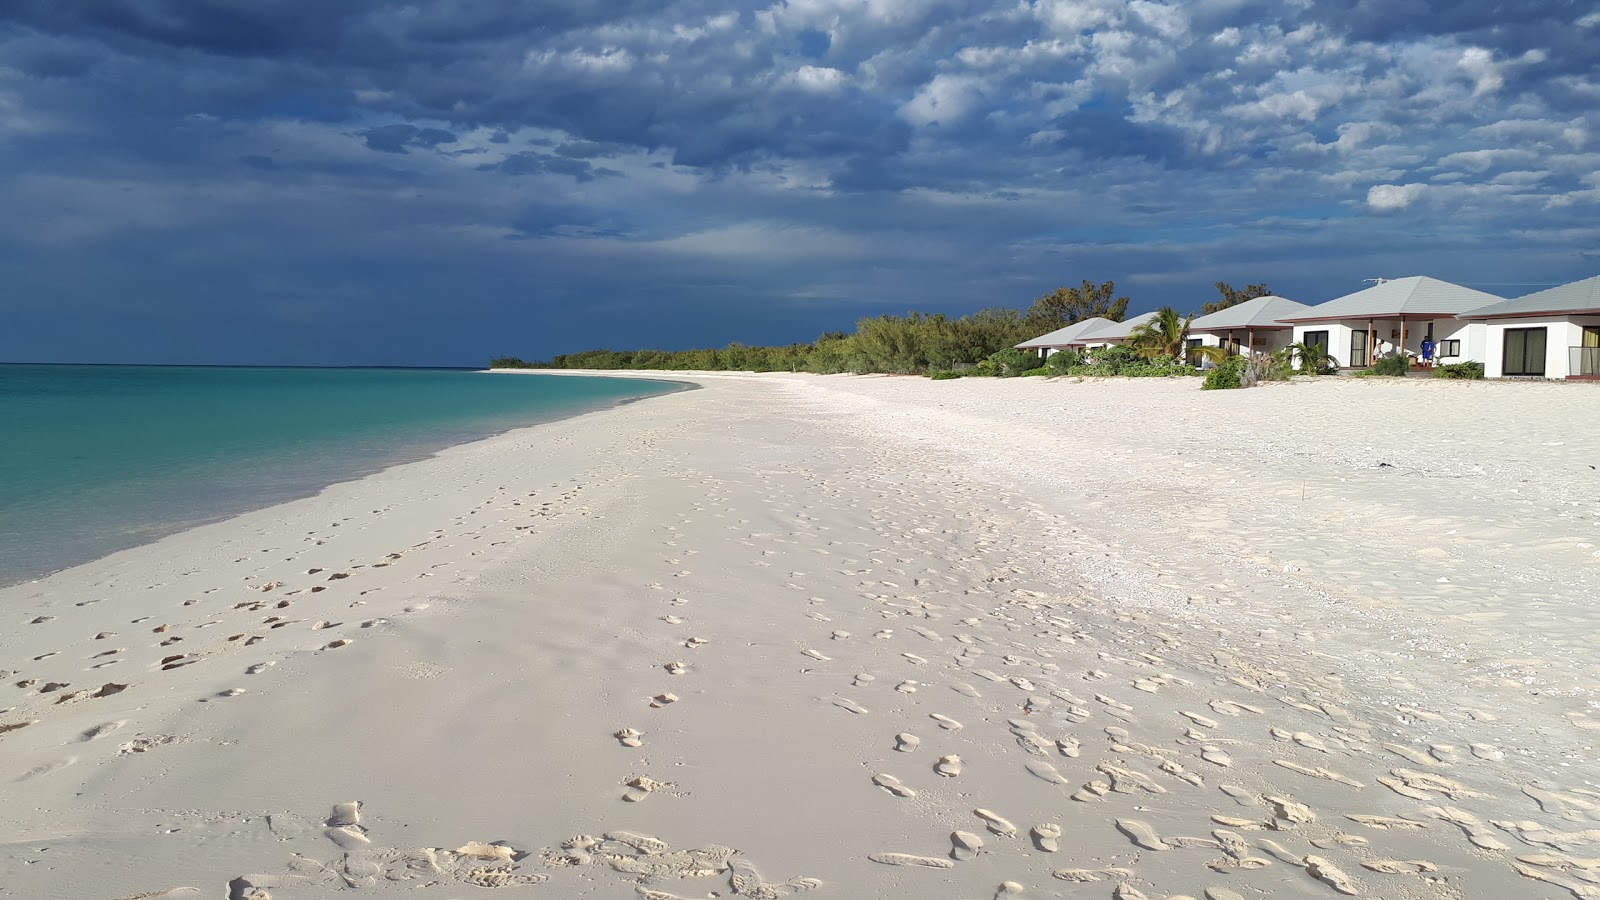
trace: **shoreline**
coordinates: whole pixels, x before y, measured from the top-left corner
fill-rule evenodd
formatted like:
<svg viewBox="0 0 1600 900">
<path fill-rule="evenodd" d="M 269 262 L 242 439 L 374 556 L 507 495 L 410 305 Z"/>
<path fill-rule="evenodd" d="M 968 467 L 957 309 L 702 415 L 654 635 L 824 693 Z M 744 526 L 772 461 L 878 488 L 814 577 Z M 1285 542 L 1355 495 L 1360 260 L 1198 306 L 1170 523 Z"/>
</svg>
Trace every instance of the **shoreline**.
<svg viewBox="0 0 1600 900">
<path fill-rule="evenodd" d="M 620 900 L 646 888 L 672 897 L 813 891 L 817 897 L 991 896 L 1003 881 L 1027 885 L 1026 896 L 1327 895 L 1338 880 L 1371 897 L 1517 896 L 1581 881 L 1584 832 L 1596 820 L 1594 620 L 1594 503 L 1568 494 L 1588 464 L 1561 391 L 1536 390 L 1479 412 L 1484 430 L 1522 424 L 1523 457 L 1502 462 L 1501 442 L 1383 427 L 1389 416 L 1455 415 L 1451 391 L 1328 383 L 1293 391 L 1191 393 L 1193 385 L 983 382 L 718 373 L 683 391 L 453 447 L 429 458 L 0 592 L 16 627 L 0 630 L 1 717 L 0 762 L 16 800 L 0 812 L 0 883 L 43 897 L 257 889 L 291 900 L 358 885 L 377 895 L 448 897 L 489 880 L 539 895 Z M 1363 413 L 1332 432 L 1292 411 L 1311 402 Z"/>
<path fill-rule="evenodd" d="M 530 421 L 486 431 L 473 431 L 463 439 L 456 435 L 439 433 L 426 440 L 413 440 L 404 447 L 396 447 L 384 457 L 371 459 L 370 464 L 340 471 L 334 480 L 326 481 L 319 479 L 298 486 L 288 492 L 262 496 L 200 518 L 162 524 L 158 527 L 143 526 L 139 530 L 140 538 L 106 553 L 80 559 L 57 568 L 16 578 L 0 578 L 0 589 L 35 582 L 82 565 L 91 564 L 108 556 L 154 543 L 166 537 L 200 527 L 224 522 L 241 515 L 316 496 L 333 485 L 360 480 L 388 469 L 425 460 L 455 446 L 493 438 L 518 430 L 578 417 L 640 400 L 696 389 L 684 382 L 685 386 L 659 395 L 623 398 L 568 412 L 537 416 Z M 280 367 L 189 366 L 183 368 L 286 368 Z M 475 370 L 418 369 L 404 371 L 452 371 L 471 372 Z M 153 365 L 149 368 L 173 368 Z"/>
</svg>

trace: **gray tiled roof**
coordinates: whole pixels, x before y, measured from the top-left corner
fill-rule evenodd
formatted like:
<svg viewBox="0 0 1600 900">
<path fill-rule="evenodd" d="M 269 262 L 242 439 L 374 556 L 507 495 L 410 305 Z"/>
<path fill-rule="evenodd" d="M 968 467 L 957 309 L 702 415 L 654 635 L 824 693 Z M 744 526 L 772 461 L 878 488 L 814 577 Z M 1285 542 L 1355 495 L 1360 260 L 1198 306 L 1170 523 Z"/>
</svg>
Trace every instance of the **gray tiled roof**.
<svg viewBox="0 0 1600 900">
<path fill-rule="evenodd" d="M 1111 324 L 1111 320 L 1100 317 L 1093 317 L 1072 324 L 1016 345 L 1016 349 L 1031 349 L 1065 347 L 1071 344 L 1083 332 Z"/>
<path fill-rule="evenodd" d="M 1486 318 L 1560 312 L 1588 312 L 1600 314 L 1600 275 L 1532 293 L 1515 299 L 1501 301 L 1462 313 L 1461 318 Z"/>
<path fill-rule="evenodd" d="M 1091 330 L 1079 334 L 1076 339 L 1077 343 L 1110 341 L 1126 339 L 1134 328 L 1149 321 L 1155 317 L 1157 313 L 1153 311 L 1126 320 L 1120 323 L 1110 322 Z"/>
<path fill-rule="evenodd" d="M 1428 315 L 1449 316 L 1476 309 L 1503 299 L 1494 295 L 1427 277 L 1415 276 L 1388 281 L 1360 291 L 1340 297 L 1291 315 L 1282 321 L 1302 321 L 1322 319 L 1344 319 L 1388 318 L 1403 315 Z"/>
<path fill-rule="evenodd" d="M 1198 332 L 1224 331 L 1230 329 L 1272 328 L 1277 329 L 1290 327 L 1278 321 L 1286 317 L 1302 314 L 1312 307 L 1284 298 L 1270 295 L 1256 298 L 1223 310 L 1196 318 L 1191 324 L 1191 331 Z"/>
</svg>

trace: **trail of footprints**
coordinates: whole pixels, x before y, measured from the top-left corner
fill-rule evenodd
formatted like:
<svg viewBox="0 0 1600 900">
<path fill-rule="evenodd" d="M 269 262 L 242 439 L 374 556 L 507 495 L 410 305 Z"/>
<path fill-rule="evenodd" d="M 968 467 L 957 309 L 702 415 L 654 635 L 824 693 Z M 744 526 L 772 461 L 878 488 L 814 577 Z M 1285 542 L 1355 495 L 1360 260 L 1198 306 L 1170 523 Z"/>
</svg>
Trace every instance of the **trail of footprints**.
<svg viewBox="0 0 1600 900">
<path fill-rule="evenodd" d="M 996 521 L 950 521 L 947 511 L 989 504 L 997 499 L 934 470 L 903 490 L 885 485 L 871 472 L 825 481 L 797 468 L 757 476 L 757 493 L 795 529 L 754 533 L 734 515 L 726 485 L 705 476 L 703 498 L 664 531 L 661 631 L 660 692 L 637 700 L 637 720 L 620 722 L 610 740 L 625 754 L 648 744 L 648 716 L 670 716 L 680 698 L 667 688 L 715 664 L 715 642 L 694 632 L 692 553 L 681 547 L 683 534 L 707 518 L 724 520 L 731 538 L 753 549 L 753 565 L 784 587 L 830 594 L 795 604 L 796 661 L 835 681 L 826 697 L 845 728 L 871 735 L 862 790 L 945 818 L 949 837 L 943 846 L 885 846 L 862 851 L 870 862 L 910 870 L 946 871 L 987 858 L 1013 870 L 992 896 L 1026 896 L 1028 880 L 1099 886 L 1118 900 L 1239 900 L 1254 893 L 1224 880 L 1267 868 L 1297 871 L 1308 886 L 1335 896 L 1473 897 L 1472 878 L 1490 864 L 1579 898 L 1600 899 L 1600 791 L 1575 785 L 1511 784 L 1499 773 L 1505 752 L 1486 743 L 1423 743 L 1323 699 L 1329 687 L 1259 668 L 1137 614 L 1105 609 L 1084 598 L 1032 590 L 1008 525 Z M 646 900 L 672 900 L 674 880 L 723 876 L 735 896 L 780 897 L 826 887 L 809 876 L 768 883 L 740 852 L 720 845 L 675 851 L 658 838 L 626 832 L 581 835 L 537 853 L 472 840 L 454 849 L 375 848 L 354 803 L 337 805 L 322 830 L 338 854 L 326 860 L 297 855 L 281 874 L 241 876 L 229 885 L 230 900 L 267 900 L 274 886 L 364 887 L 382 883 L 536 885 L 565 869 L 604 869 L 631 881 Z M 955 737 L 983 747 L 981 759 L 1053 798 L 1038 821 L 966 802 L 961 790 L 976 763 L 951 750 Z M 321 594 L 360 574 L 355 565 L 317 581 L 255 585 L 265 597 L 239 602 L 233 613 L 267 615 L 224 643 L 250 647 L 282 628 L 316 626 L 296 615 L 286 597 Z M 619 764 L 617 802 L 644 802 L 677 786 Z M 871 531 L 825 534 L 815 508 L 866 509 Z M 1083 828 L 1115 836 L 1125 850 L 1103 858 L 1076 857 Z M 1147 879 L 1139 874 L 1152 853 L 1191 861 L 1185 885 L 1172 885 L 1171 865 Z M 1475 809 L 1496 794 L 1520 798 L 1525 819 Z M 1297 797 L 1297 784 L 1345 798 L 1337 808 L 1319 809 Z M 574 490 L 531 511 L 540 518 L 573 514 Z M 161 653 L 153 667 L 195 663 L 220 650 Z M 1430 859 L 1383 849 L 1398 837 L 1433 848 Z M 0 736 L 35 722 L 0 711 Z M 25 687 L 42 696 L 75 687 L 35 679 Z M 1439 723 L 1440 713 L 1402 709 L 1407 722 Z M 125 724 L 112 720 L 78 737 L 91 742 Z M 813 573 L 784 568 L 807 554 Z M 192 637 L 210 622 L 156 640 Z M 927 506 L 929 496 L 950 501 L 943 510 Z M 525 501 L 496 499 L 522 512 Z M 126 653 L 98 649 L 91 659 Z M 1157 824 L 1187 820 L 1181 831 Z"/>
<path fill-rule="evenodd" d="M 145 679 L 244 652 L 259 655 L 240 670 L 243 675 L 262 676 L 279 662 L 268 654 L 335 651 L 355 643 L 350 630 L 381 627 L 390 621 L 382 616 L 351 621 L 332 611 L 339 604 L 347 613 L 369 604 L 365 597 L 385 588 L 362 586 L 360 575 L 419 560 L 424 568 L 411 574 L 412 582 L 431 577 L 439 565 L 426 563 L 426 550 L 453 541 L 474 540 L 489 532 L 513 534 L 539 526 L 522 522 L 582 513 L 579 488 L 551 485 L 559 493 L 530 509 L 539 492 L 514 500 L 504 486 L 469 512 L 499 511 L 500 518 L 477 523 L 476 529 L 436 530 L 428 539 L 368 561 L 351 561 L 339 567 L 313 566 L 284 572 L 307 555 L 328 555 L 332 533 L 313 531 L 305 535 L 309 549 L 288 552 L 270 546 L 232 561 L 246 572 L 237 588 L 180 588 L 152 584 L 143 589 L 191 595 L 177 602 L 172 616 L 137 616 L 116 630 L 99 630 L 75 640 L 65 629 L 78 618 L 89 617 L 104 627 L 103 596 L 81 600 L 55 614 L 28 615 L 24 627 L 50 628 L 62 635 L 62 647 L 31 658 L 34 671 L 0 669 L 0 684 L 18 692 L 9 704 L 0 694 L 0 752 L 6 735 L 43 724 L 60 709 L 104 700 L 127 691 L 135 700 L 157 684 Z M 78 757 L 69 757 L 10 776 L 18 780 L 37 778 L 70 764 Z M 66 743 L 87 741 L 129 723 L 119 719 L 62 740 Z M 226 700 L 249 691 L 241 684 L 195 698 L 199 702 Z M 429 608 L 428 602 L 395 600 L 397 614 L 413 614 Z M 108 595 L 131 594 L 138 590 L 111 581 L 105 585 Z M 74 660 L 79 660 L 88 678 L 73 674 Z M 332 530 L 352 522 L 345 519 L 328 524 Z M 453 520 L 454 527 L 466 525 L 466 516 Z M 308 641 L 298 637 L 308 631 L 316 636 Z"/>
<path fill-rule="evenodd" d="M 913 801 L 964 771 L 960 755 L 935 751 L 921 767 L 894 760 L 919 756 L 931 735 L 962 730 L 975 719 L 1016 755 L 1016 773 L 1059 791 L 1059 820 L 1017 825 L 995 810 L 957 807 L 958 795 L 940 791 L 934 798 L 951 819 L 949 847 L 884 847 L 865 856 L 885 866 L 946 870 L 990 853 L 1016 860 L 1019 879 L 1040 868 L 1018 854 L 1071 855 L 1063 828 L 1109 824 L 1131 849 L 1113 859 L 1048 865 L 1051 878 L 1074 883 L 1106 882 L 1115 898 L 1169 897 L 1138 877 L 1143 853 L 1195 853 L 1196 871 L 1224 875 L 1287 866 L 1332 895 L 1458 897 L 1489 855 L 1521 876 L 1593 900 L 1600 892 L 1600 790 L 1527 784 L 1520 791 L 1541 812 L 1575 823 L 1565 830 L 1535 821 L 1484 819 L 1454 805 L 1491 794 L 1469 785 L 1504 778 L 1497 770 L 1467 763 L 1500 763 L 1505 751 L 1487 744 L 1417 746 L 1383 738 L 1378 727 L 1323 699 L 1322 685 L 1290 685 L 1285 673 L 1260 671 L 1227 653 L 1207 653 L 1135 617 L 1109 616 L 1086 601 L 1012 587 L 1014 572 L 986 570 L 982 538 L 953 566 L 983 578 L 978 583 L 936 568 L 913 572 L 902 566 L 950 557 L 950 534 L 905 512 L 917 499 L 911 492 L 882 492 L 870 501 L 878 532 L 866 541 L 888 545 L 837 559 L 837 574 L 854 578 L 860 609 L 815 597 L 797 620 L 816 635 L 797 652 L 820 663 L 834 661 L 814 648 L 865 634 L 870 663 L 853 653 L 829 703 L 848 714 L 848 727 L 869 727 L 879 706 L 892 710 L 882 757 L 869 763 L 870 785 L 893 800 Z M 1382 854 L 1385 835 L 1418 833 L 1449 863 Z M 1337 812 L 1318 810 L 1296 798 L 1296 777 L 1348 792 Z M 1191 834 L 1160 833 L 1148 820 L 1209 805 L 1216 811 Z M 769 486 L 766 501 L 794 508 L 800 495 L 856 503 L 826 484 L 788 493 Z M 1213 900 L 1237 900 L 1241 893 L 1196 873 L 1190 890 Z M 906 703 L 872 699 L 885 688 L 917 698 Z M 906 665 L 935 669 L 912 680 L 894 674 Z M 777 541 L 776 535 L 748 534 L 744 542 L 757 547 Z M 1023 892 L 1021 881 L 1006 881 L 994 896 Z M 1155 695 L 1170 701 L 1148 711 L 1138 697 Z M 1441 824 L 1458 830 L 1465 843 L 1452 846 Z M 1440 715 L 1405 709 L 1418 720 L 1439 722 Z M 1406 815 L 1390 814 L 1407 800 L 1419 803 Z M 1164 813 L 1163 797 L 1184 795 Z"/>
</svg>

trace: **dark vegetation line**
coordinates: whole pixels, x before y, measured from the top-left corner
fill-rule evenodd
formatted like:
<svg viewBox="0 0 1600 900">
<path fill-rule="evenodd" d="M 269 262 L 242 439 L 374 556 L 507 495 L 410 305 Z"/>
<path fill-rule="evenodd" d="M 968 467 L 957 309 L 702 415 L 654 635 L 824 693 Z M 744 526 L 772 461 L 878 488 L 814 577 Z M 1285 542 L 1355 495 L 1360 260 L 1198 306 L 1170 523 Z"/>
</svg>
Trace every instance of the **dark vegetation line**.
<svg viewBox="0 0 1600 900">
<path fill-rule="evenodd" d="M 786 371 L 922 374 L 973 369 L 1016 344 L 1094 316 L 1122 322 L 1129 303 L 1128 296 L 1117 296 L 1112 280 L 1097 284 L 1085 279 L 1079 287 L 1063 287 L 1035 299 L 1026 310 L 1003 307 L 989 308 L 961 317 L 912 312 L 904 316 L 883 316 L 860 319 L 853 333 L 828 332 L 812 343 L 781 346 L 751 346 L 736 342 L 720 349 L 622 351 L 603 349 L 558 355 L 545 362 L 529 362 L 510 356 L 491 359 L 491 368 L 616 369 Z M 1203 305 L 1207 313 L 1268 294 L 1266 285 L 1251 285 L 1241 292 L 1219 281 L 1219 301 Z M 1007 374 L 999 363 L 995 374 Z"/>
</svg>

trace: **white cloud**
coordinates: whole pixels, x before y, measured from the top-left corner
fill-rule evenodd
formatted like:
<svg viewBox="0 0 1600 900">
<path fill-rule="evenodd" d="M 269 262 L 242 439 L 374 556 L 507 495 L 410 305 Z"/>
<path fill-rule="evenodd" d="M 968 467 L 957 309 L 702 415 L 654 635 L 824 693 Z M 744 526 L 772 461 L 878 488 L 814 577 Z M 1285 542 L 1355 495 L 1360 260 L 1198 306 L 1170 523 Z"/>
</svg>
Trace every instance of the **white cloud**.
<svg viewBox="0 0 1600 900">
<path fill-rule="evenodd" d="M 935 123 L 952 124 L 964 117 L 976 103 L 979 98 L 975 83 L 969 78 L 947 74 L 939 74 L 919 89 L 914 97 L 900 108 L 900 115 L 907 121 L 915 125 L 924 127 Z"/>
<path fill-rule="evenodd" d="M 803 90 L 819 93 L 835 93 L 841 89 L 846 80 L 846 75 L 838 69 L 806 65 L 791 73 L 786 80 Z"/>
<path fill-rule="evenodd" d="M 1402 185 L 1387 184 L 1371 186 L 1367 195 L 1367 203 L 1370 208 L 1379 211 L 1398 210 L 1411 206 L 1424 192 L 1426 185 L 1419 183 L 1413 183 Z"/>
<path fill-rule="evenodd" d="M 1478 47 L 1469 47 L 1461 53 L 1458 65 L 1474 82 L 1474 95 L 1479 96 L 1497 91 L 1505 84 L 1500 65 L 1496 63 L 1490 50 Z"/>
</svg>

